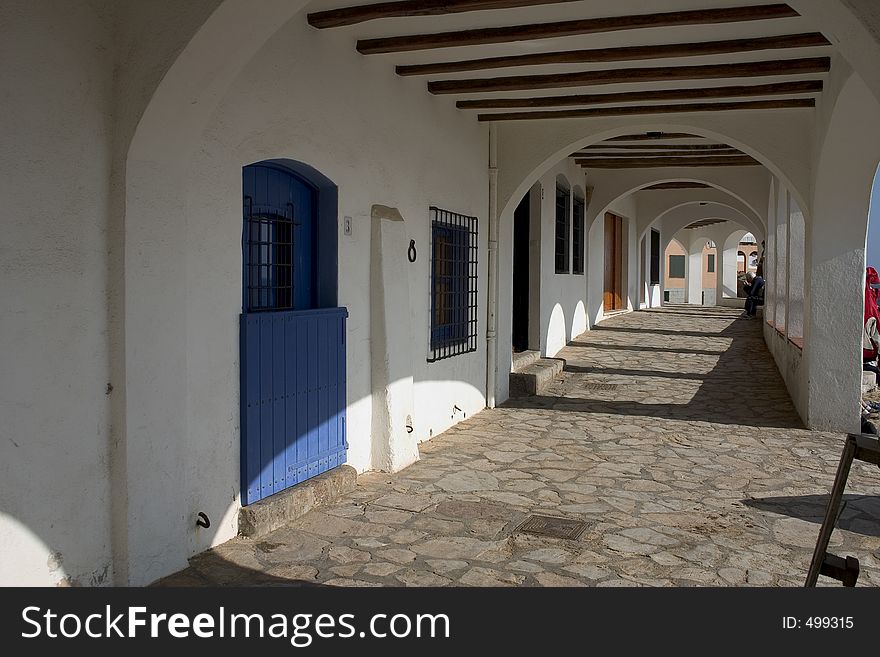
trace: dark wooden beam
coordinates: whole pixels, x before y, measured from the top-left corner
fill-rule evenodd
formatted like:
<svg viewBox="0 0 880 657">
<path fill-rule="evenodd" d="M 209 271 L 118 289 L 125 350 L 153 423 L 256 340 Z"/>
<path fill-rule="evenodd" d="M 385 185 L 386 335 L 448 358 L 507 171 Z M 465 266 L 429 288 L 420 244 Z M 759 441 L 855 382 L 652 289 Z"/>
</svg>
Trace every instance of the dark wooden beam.
<svg viewBox="0 0 880 657">
<path fill-rule="evenodd" d="M 486 10 L 516 8 L 570 2 L 577 0 L 404 0 L 399 1 L 347 7 L 308 14 L 308 23 L 314 27 L 323 29 L 353 25 L 377 19 L 419 16 L 433 16 Z"/>
<path fill-rule="evenodd" d="M 681 157 L 694 157 L 742 155 L 742 152 L 735 148 L 728 148 L 723 149 L 699 152 L 687 150 L 672 150 L 640 152 L 627 151 L 621 152 L 615 152 L 583 151 L 572 155 L 572 157 L 583 158 L 605 158 L 609 157 L 620 158 L 642 158 L 674 156 Z"/>
<path fill-rule="evenodd" d="M 714 151 L 731 150 L 732 146 L 720 144 L 700 144 L 696 145 L 686 144 L 640 144 L 636 145 L 612 144 L 606 144 L 601 142 L 586 147 L 580 152 L 597 150 L 650 151 L 677 150 L 682 151 L 701 151 L 699 152 Z"/>
<path fill-rule="evenodd" d="M 707 184 L 696 182 L 668 182 L 654 185 L 644 188 L 643 191 L 668 190 L 700 189 L 706 189 L 711 187 Z"/>
<path fill-rule="evenodd" d="M 725 223 L 729 220 L 723 219 L 709 219 L 696 222 L 685 227 L 685 229 L 692 229 L 690 230 L 706 227 L 723 223 Z"/>
<path fill-rule="evenodd" d="M 630 135 L 623 135 L 605 140 L 606 141 L 601 143 L 613 142 L 636 141 L 652 141 L 678 139 L 693 139 L 704 140 L 706 137 L 684 133 L 677 133 L 647 132 L 649 133 Z"/>
<path fill-rule="evenodd" d="M 721 103 L 702 103 L 671 105 L 664 105 L 566 110 L 522 112 L 478 114 L 478 120 L 482 122 L 497 121 L 574 118 L 584 118 L 657 114 L 751 110 L 810 108 L 815 107 L 815 99 L 783 99 L 785 100 L 752 101 Z"/>
<path fill-rule="evenodd" d="M 831 65 L 830 57 L 816 57 L 731 64 L 722 64 L 670 67 L 624 68 L 580 72 L 437 81 L 428 82 L 428 91 L 434 94 L 454 94 L 527 90 L 644 82 L 778 76 L 829 72 Z"/>
<path fill-rule="evenodd" d="M 746 85 L 673 89 L 600 94 L 576 94 L 561 96 L 522 98 L 489 98 L 457 101 L 456 106 L 460 109 L 501 109 L 555 107 L 608 104 L 670 100 L 700 100 L 798 94 L 818 94 L 823 90 L 824 84 L 821 80 L 809 80 L 759 85 Z"/>
<path fill-rule="evenodd" d="M 581 63 L 596 63 L 622 61 L 653 60 L 657 59 L 784 49 L 829 46 L 830 42 L 819 32 L 784 36 L 692 43 L 565 51 L 443 62 L 396 66 L 396 72 L 402 76 L 426 75 L 522 66 Z"/>
<path fill-rule="evenodd" d="M 593 169 L 651 168 L 672 167 L 719 166 L 748 166 L 761 165 L 758 161 L 744 155 L 735 157 L 720 157 L 686 158 L 677 157 L 637 159 L 629 158 L 613 158 L 589 160 L 576 160 L 576 163 L 584 168 Z"/>
<path fill-rule="evenodd" d="M 376 38 L 357 41 L 357 50 L 363 54 L 393 53 L 440 48 L 500 43 L 647 28 L 728 23 L 796 17 L 800 15 L 785 3 L 768 5 L 684 11 L 602 18 L 582 19 L 548 23 L 492 28 L 483 28 L 448 32 Z"/>
</svg>

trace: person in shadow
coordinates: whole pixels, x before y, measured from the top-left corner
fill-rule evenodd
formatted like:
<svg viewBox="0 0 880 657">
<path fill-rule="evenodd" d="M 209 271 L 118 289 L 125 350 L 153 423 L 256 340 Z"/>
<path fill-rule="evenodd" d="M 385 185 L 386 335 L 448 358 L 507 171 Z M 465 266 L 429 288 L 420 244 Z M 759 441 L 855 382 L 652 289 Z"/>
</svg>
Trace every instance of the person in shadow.
<svg viewBox="0 0 880 657">
<path fill-rule="evenodd" d="M 745 302 L 745 310 L 742 316 L 745 319 L 752 319 L 756 316 L 757 308 L 764 305 L 764 298 L 765 282 L 763 276 L 753 274 L 752 272 L 746 272 L 746 281 L 744 288 L 747 298 Z"/>
</svg>

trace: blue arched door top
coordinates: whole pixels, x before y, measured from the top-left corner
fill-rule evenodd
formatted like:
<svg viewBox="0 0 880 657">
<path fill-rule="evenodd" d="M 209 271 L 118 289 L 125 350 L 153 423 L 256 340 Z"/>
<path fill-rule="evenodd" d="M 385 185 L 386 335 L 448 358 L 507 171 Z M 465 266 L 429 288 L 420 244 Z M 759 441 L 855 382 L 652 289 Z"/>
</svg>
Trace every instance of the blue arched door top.
<svg viewBox="0 0 880 657">
<path fill-rule="evenodd" d="M 240 321 L 241 502 L 245 506 L 345 463 L 347 452 L 346 427 L 346 308 L 336 308 L 336 188 L 324 182 L 314 185 L 279 162 L 263 162 L 243 168 L 243 310 Z"/>
<path fill-rule="evenodd" d="M 316 307 L 316 248 L 317 194 L 314 187 L 291 172 L 275 164 L 257 164 L 243 169 L 244 220 L 243 232 L 244 290 L 243 306 L 246 313 L 271 310 L 306 310 Z"/>
</svg>

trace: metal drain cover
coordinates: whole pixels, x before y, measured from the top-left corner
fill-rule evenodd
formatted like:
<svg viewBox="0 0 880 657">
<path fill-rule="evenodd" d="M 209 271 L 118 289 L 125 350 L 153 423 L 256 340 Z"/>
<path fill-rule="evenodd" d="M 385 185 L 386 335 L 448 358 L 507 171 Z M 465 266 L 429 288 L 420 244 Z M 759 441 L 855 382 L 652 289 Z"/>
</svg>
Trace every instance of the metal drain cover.
<svg viewBox="0 0 880 657">
<path fill-rule="evenodd" d="M 583 387 L 588 390 L 599 391 L 608 391 L 615 390 L 618 388 L 618 384 L 599 383 L 586 383 Z"/>
<path fill-rule="evenodd" d="M 585 522 L 561 518 L 538 515 L 532 515 L 515 530 L 519 532 L 528 533 L 543 536 L 571 540 L 576 540 L 585 530 L 587 526 Z"/>
</svg>

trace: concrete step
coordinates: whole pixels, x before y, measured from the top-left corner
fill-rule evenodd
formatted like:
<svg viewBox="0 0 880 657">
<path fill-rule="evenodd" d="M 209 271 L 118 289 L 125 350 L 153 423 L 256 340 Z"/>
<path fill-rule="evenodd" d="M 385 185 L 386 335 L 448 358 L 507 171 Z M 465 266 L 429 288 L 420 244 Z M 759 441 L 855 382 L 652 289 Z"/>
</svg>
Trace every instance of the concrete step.
<svg viewBox="0 0 880 657">
<path fill-rule="evenodd" d="M 330 504 L 343 495 L 356 489 L 357 471 L 349 465 L 342 465 L 283 491 L 240 509 L 239 518 L 239 535 L 251 538 L 260 538 L 302 516 L 315 508 Z"/>
<path fill-rule="evenodd" d="M 551 381 L 563 371 L 565 364 L 564 359 L 539 358 L 534 362 L 520 370 L 510 374 L 510 395 L 516 397 L 537 395 Z"/>
<path fill-rule="evenodd" d="M 515 351 L 512 355 L 512 371 L 517 372 L 532 364 L 540 359 L 540 351 L 525 351 L 517 353 Z"/>
</svg>

